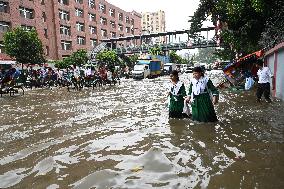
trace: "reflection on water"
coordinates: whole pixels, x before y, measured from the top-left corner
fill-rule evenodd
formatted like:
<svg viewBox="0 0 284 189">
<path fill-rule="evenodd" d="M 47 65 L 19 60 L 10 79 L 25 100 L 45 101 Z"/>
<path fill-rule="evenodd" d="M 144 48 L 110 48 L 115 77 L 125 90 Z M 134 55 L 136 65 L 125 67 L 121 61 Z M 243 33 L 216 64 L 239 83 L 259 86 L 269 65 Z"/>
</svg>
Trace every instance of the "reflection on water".
<svg viewBox="0 0 284 189">
<path fill-rule="evenodd" d="M 165 86 L 170 78 L 162 77 L 157 79 L 140 81 L 124 80 L 120 86 L 107 86 L 93 90 L 84 90 L 80 92 L 68 92 L 64 89 L 42 90 L 34 90 L 21 97 L 6 97 L 0 98 L 1 107 L 0 112 L 0 188 L 84 188 L 149 188 L 153 187 L 170 188 L 284 188 L 283 146 L 284 104 L 278 101 L 268 104 L 264 103 L 256 104 L 253 92 L 231 91 L 227 90 L 221 91 L 220 102 L 215 108 L 220 122 L 214 123 L 200 123 L 189 120 L 168 119 L 167 110 L 165 104 Z M 214 83 L 218 82 L 219 73 L 210 73 Z M 187 74 L 180 77 L 188 85 Z"/>
</svg>

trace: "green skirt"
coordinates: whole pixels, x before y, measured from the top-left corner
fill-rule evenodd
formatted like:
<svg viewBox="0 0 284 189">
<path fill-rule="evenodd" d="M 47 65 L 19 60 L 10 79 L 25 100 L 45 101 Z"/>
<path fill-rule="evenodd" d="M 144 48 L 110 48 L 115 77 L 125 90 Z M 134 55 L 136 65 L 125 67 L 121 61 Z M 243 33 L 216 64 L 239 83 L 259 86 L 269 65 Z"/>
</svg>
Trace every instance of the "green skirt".
<svg viewBox="0 0 284 189">
<path fill-rule="evenodd" d="M 184 100 L 182 96 L 171 96 L 170 100 L 169 109 L 169 117 L 174 118 L 184 118 L 184 114 L 181 112 L 183 112 Z"/>
<path fill-rule="evenodd" d="M 214 122 L 218 121 L 214 108 L 213 104 L 208 93 L 203 93 L 205 94 L 202 94 L 195 96 L 194 100 L 191 106 L 192 106 L 192 120 L 203 122 Z"/>
</svg>

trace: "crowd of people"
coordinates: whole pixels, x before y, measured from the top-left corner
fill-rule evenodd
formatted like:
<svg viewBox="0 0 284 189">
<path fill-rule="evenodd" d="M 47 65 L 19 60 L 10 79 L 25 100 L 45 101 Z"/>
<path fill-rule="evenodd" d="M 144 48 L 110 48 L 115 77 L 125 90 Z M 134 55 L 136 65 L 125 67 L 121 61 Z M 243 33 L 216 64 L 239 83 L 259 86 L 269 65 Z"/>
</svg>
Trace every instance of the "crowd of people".
<svg viewBox="0 0 284 189">
<path fill-rule="evenodd" d="M 32 88 L 32 87 L 55 86 L 65 86 L 69 84 L 77 84 L 81 86 L 81 87 L 91 85 L 95 81 L 99 82 L 101 85 L 109 83 L 109 84 L 118 82 L 120 73 L 119 70 L 114 69 L 110 69 L 104 66 L 102 66 L 97 69 L 91 66 L 87 67 L 81 67 L 73 65 L 65 69 L 60 69 L 48 67 L 43 67 L 35 70 L 33 66 L 28 67 L 28 69 L 22 70 L 13 67 L 8 70 L 1 69 L 0 76 L 0 84 L 2 88 L 13 85 L 18 82 L 24 83 L 28 87 Z"/>
</svg>

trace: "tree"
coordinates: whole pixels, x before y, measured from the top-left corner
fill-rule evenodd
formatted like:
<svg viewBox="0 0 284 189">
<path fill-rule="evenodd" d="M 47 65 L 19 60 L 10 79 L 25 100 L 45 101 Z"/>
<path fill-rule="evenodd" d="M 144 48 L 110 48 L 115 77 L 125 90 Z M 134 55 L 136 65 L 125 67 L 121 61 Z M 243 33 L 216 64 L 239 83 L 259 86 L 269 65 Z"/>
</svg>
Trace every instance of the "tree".
<svg viewBox="0 0 284 189">
<path fill-rule="evenodd" d="M 27 31 L 21 28 L 16 28 L 13 30 L 5 33 L 4 36 L 4 40 L 5 52 L 10 56 L 15 58 L 17 62 L 25 64 L 41 64 L 45 62 L 46 62 L 44 55 L 42 42 L 40 40 L 36 31 L 33 28 L 31 31 Z"/>
<path fill-rule="evenodd" d="M 135 54 L 128 56 L 122 55 L 120 56 L 124 62 L 125 64 L 122 66 L 128 66 L 131 70 L 137 62 L 138 58 L 138 55 L 136 54 Z"/>
<path fill-rule="evenodd" d="M 180 55 L 176 54 L 176 51 L 172 50 L 172 52 L 171 50 L 169 54 L 170 60 L 170 62 L 178 64 L 188 64 L 188 60 L 181 57 Z"/>
<path fill-rule="evenodd" d="M 97 54 L 96 59 L 99 63 L 101 65 L 105 65 L 111 69 L 111 70 L 115 70 L 114 69 L 116 65 L 120 65 L 121 63 L 118 56 L 115 51 L 111 50 L 104 50 L 106 51 L 102 51 Z"/>
<path fill-rule="evenodd" d="M 81 49 L 73 53 L 70 57 L 71 60 L 69 61 L 72 62 L 73 65 L 81 66 L 87 64 L 88 60 L 87 51 L 85 49 Z"/>
<path fill-rule="evenodd" d="M 72 65 L 81 66 L 87 64 L 88 59 L 87 52 L 86 50 L 82 49 L 79 50 L 71 54 L 72 55 L 62 60 L 59 60 L 52 62 L 56 65 L 54 66 L 61 69 L 67 68 L 69 66 L 74 66 Z"/>
<path fill-rule="evenodd" d="M 206 63 L 208 64 L 214 62 L 216 59 L 216 49 L 212 47 L 208 47 L 210 48 L 202 48 L 198 49 L 198 54 L 195 60 L 202 63 Z"/>
<path fill-rule="evenodd" d="M 272 9 L 274 10 L 271 16 L 266 21 L 264 30 L 261 35 L 260 42 L 259 40 L 259 45 L 263 48 L 269 49 L 280 43 L 284 41 L 284 1 L 280 0 L 276 0 L 275 3 L 275 7 Z"/>
<path fill-rule="evenodd" d="M 164 54 L 161 48 L 162 47 L 160 47 L 156 45 L 157 46 L 152 47 L 149 51 L 150 54 L 153 55 L 163 55 Z"/>
<path fill-rule="evenodd" d="M 176 51 L 170 51 L 169 56 L 170 58 L 170 62 L 180 64 L 182 60 L 182 59 L 177 53 L 176 55 Z"/>
<path fill-rule="evenodd" d="M 63 60 L 56 60 L 54 61 L 49 62 L 53 64 L 54 64 L 55 67 L 61 69 L 63 69 L 67 67 L 66 65 L 65 65 Z"/>
<path fill-rule="evenodd" d="M 231 56 L 229 59 L 234 59 L 236 54 L 247 54 L 262 48 L 266 45 L 260 43 L 261 37 L 265 42 L 265 38 L 269 40 L 272 36 L 270 31 L 274 31 L 273 35 L 279 36 L 283 39 L 283 35 L 280 31 L 278 34 L 274 33 L 278 30 L 283 31 L 283 24 L 277 21 L 277 18 L 281 19 L 280 13 L 283 13 L 283 9 L 284 5 L 282 0 L 276 0 L 272 1 L 268 0 L 201 0 L 200 4 L 191 21 L 191 28 L 190 33 L 195 34 L 202 26 L 202 22 L 210 16 L 214 24 L 217 20 L 221 21 L 227 27 L 222 29 L 221 33 L 222 47 L 224 48 L 223 52 L 219 51 L 219 55 Z M 274 16 L 275 19 L 272 19 L 275 26 L 272 30 L 266 29 L 272 25 L 267 22 Z M 278 11 L 278 15 L 274 13 Z M 266 36 L 264 33 L 266 30 Z"/>
</svg>

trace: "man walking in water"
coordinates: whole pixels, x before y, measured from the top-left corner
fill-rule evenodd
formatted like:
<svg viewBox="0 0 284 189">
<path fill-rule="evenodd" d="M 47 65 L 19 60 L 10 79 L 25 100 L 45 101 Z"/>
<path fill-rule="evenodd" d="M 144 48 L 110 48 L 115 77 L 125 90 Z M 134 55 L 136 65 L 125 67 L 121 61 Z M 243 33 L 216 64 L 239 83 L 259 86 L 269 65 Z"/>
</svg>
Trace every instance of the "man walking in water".
<svg viewBox="0 0 284 189">
<path fill-rule="evenodd" d="M 258 59 L 256 63 L 256 67 L 258 68 L 257 77 L 258 75 L 258 85 L 256 94 L 257 98 L 257 102 L 260 102 L 262 95 L 263 94 L 267 102 L 271 103 L 270 94 L 270 78 L 274 79 L 274 78 L 269 68 L 267 67 L 263 67 L 263 61 L 259 59 Z M 274 82 L 272 82 L 272 90 L 274 90 Z"/>
</svg>

